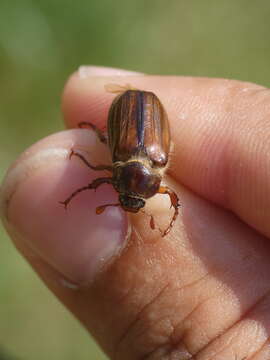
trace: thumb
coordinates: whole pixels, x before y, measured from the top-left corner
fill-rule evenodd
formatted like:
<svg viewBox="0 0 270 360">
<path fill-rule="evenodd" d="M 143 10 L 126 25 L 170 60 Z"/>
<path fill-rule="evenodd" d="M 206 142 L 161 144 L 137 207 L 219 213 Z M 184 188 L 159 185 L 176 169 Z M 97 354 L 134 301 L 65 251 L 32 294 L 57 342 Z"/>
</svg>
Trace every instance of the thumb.
<svg viewBox="0 0 270 360">
<path fill-rule="evenodd" d="M 96 206 L 115 202 L 117 196 L 111 186 L 107 185 L 95 192 L 87 191 L 74 198 L 66 211 L 59 203 L 77 188 L 90 182 L 97 174 L 87 168 L 76 158 L 69 160 L 70 148 L 96 150 L 87 156 L 93 164 L 107 163 L 106 150 L 91 131 L 74 129 L 66 131 L 49 137 L 34 145 L 20 157 L 8 172 L 1 191 L 1 204 L 2 216 L 7 229 L 16 246 L 24 255 L 46 284 L 85 326 L 111 358 L 119 360 L 156 359 L 189 359 L 200 353 L 201 359 L 213 358 L 213 354 L 219 354 L 220 358 L 233 358 L 232 353 L 240 353 L 240 360 L 250 351 L 249 344 L 254 343 L 253 353 L 266 342 L 267 332 L 263 323 L 268 316 L 268 306 L 257 306 L 257 312 L 250 315 L 254 321 L 239 321 L 268 291 L 269 266 L 266 260 L 268 254 L 263 245 L 263 240 L 231 214 L 195 196 L 174 183 L 173 188 L 179 196 L 182 206 L 179 218 L 167 237 L 162 238 L 159 232 L 149 228 L 149 218 L 143 214 L 132 215 L 132 232 L 129 229 L 126 213 L 117 207 L 109 208 L 100 216 L 95 213 Z M 149 209 L 162 229 L 168 221 L 169 205 L 165 196 L 156 196 L 151 202 Z M 247 266 L 245 259 L 256 259 Z M 257 250 L 253 244 L 261 244 Z M 245 284 L 253 285 L 253 291 Z"/>
<path fill-rule="evenodd" d="M 89 330 L 108 354 L 112 355 L 138 312 L 146 304 L 163 288 L 166 280 L 161 274 L 161 267 L 156 273 L 150 264 L 153 259 L 150 254 L 152 246 L 159 246 L 156 237 L 161 239 L 159 231 L 153 231 L 149 225 L 149 217 L 137 215 L 135 236 L 131 236 L 126 213 L 119 208 L 108 208 L 99 217 L 95 212 L 96 206 L 117 201 L 117 195 L 109 184 L 96 191 L 87 191 L 73 199 L 66 211 L 59 201 L 66 199 L 74 189 L 87 184 L 98 174 L 84 166 L 78 158 L 69 159 L 70 149 L 95 149 L 95 153 L 87 154 L 93 164 L 105 163 L 109 160 L 105 147 L 98 140 L 95 134 L 88 130 L 73 129 L 53 135 L 35 144 L 22 155 L 9 170 L 1 190 L 1 210 L 4 223 L 15 244 L 49 287 L 81 321 Z M 166 225 L 168 222 L 166 198 L 164 204 L 165 209 Z M 150 248 L 145 247 L 144 240 L 148 236 Z M 159 205 L 158 212 L 162 212 L 163 204 Z M 157 253 L 162 253 L 162 246 Z M 154 280 L 155 288 L 151 285 Z"/>
</svg>

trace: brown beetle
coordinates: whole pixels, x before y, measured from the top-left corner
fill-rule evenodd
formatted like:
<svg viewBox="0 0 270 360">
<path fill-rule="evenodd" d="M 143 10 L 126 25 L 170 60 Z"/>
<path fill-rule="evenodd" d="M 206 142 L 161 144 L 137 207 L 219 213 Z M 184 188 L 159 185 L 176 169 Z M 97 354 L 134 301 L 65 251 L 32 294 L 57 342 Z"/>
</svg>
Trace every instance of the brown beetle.
<svg viewBox="0 0 270 360">
<path fill-rule="evenodd" d="M 116 97 L 111 106 L 109 113 L 107 125 L 108 133 L 108 144 L 111 152 L 112 160 L 112 165 L 103 165 L 93 166 L 80 154 L 72 150 L 70 157 L 74 155 L 78 157 L 89 167 L 94 170 L 106 170 L 112 172 L 112 177 L 101 177 L 96 179 L 86 186 L 78 189 L 71 194 L 65 201 L 61 202 L 66 207 L 72 198 L 80 192 L 89 189 L 97 189 L 101 184 L 108 183 L 113 185 L 115 189 L 119 194 L 119 203 L 115 204 L 108 204 L 100 206 L 95 210 L 97 214 L 102 213 L 107 206 L 120 206 L 126 211 L 136 213 L 145 206 L 145 200 L 153 196 L 158 193 L 170 195 L 171 204 L 174 208 L 174 214 L 167 229 L 162 232 L 162 236 L 167 235 L 172 227 L 178 213 L 179 204 L 177 195 L 166 186 L 161 185 L 161 180 L 167 165 L 170 148 L 170 134 L 168 121 L 166 113 L 162 105 L 156 95 L 152 92 L 136 90 L 127 90 Z M 97 134 L 101 142 L 107 143 L 107 136 L 92 124 L 84 122 L 79 124 L 80 128 L 86 125 L 93 129 Z M 151 214 L 150 226 L 153 230 L 155 227 L 153 217 Z"/>
</svg>

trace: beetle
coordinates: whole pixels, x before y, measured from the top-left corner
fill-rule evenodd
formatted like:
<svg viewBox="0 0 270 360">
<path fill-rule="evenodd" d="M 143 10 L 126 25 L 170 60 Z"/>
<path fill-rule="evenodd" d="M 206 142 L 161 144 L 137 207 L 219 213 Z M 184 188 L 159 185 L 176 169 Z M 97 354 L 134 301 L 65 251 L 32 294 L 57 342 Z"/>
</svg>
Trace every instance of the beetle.
<svg viewBox="0 0 270 360">
<path fill-rule="evenodd" d="M 119 194 L 119 203 L 102 205 L 96 208 L 96 213 L 100 214 L 109 206 L 120 206 L 127 212 L 138 213 L 145 205 L 145 200 L 157 194 L 165 194 L 170 197 L 171 205 L 174 209 L 174 213 L 168 226 L 163 232 L 159 229 L 163 237 L 167 235 L 171 229 L 178 215 L 180 206 L 177 194 L 168 187 L 160 183 L 167 167 L 171 145 L 169 124 L 166 112 L 158 97 L 152 92 L 133 89 L 127 89 L 116 97 L 112 103 L 109 111 L 107 125 L 107 135 L 91 123 L 85 122 L 79 123 L 80 128 L 87 126 L 95 131 L 100 141 L 108 145 L 111 153 L 112 165 L 100 165 L 94 166 L 78 152 L 71 150 L 70 157 L 77 156 L 90 168 L 97 171 L 104 170 L 111 172 L 112 176 L 108 177 L 100 177 L 94 180 L 89 184 L 74 191 L 66 200 L 61 202 L 66 207 L 73 197 L 82 191 L 90 189 L 96 189 L 103 184 L 111 184 Z M 151 214 L 150 227 L 155 230 L 155 222 Z"/>
</svg>

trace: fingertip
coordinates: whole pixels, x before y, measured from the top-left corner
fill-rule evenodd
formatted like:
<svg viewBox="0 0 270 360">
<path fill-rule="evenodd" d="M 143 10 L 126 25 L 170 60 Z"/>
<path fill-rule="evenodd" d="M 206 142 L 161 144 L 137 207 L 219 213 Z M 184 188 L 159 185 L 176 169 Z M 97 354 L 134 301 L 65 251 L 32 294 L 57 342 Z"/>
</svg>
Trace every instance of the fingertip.
<svg viewBox="0 0 270 360">
<path fill-rule="evenodd" d="M 35 145 L 25 154 L 21 158 L 8 173 L 3 187 L 2 200 L 6 207 L 4 213 L 5 221 L 9 225 L 9 231 L 15 242 L 24 242 L 48 264 L 72 282 L 82 284 L 91 282 L 100 270 L 118 254 L 124 246 L 127 240 L 128 226 L 126 215 L 120 208 L 109 208 L 100 216 L 96 215 L 95 210 L 98 205 L 110 202 L 115 202 L 117 195 L 111 186 L 104 185 L 101 192 L 86 191 L 75 198 L 66 210 L 59 202 L 64 200 L 75 190 L 87 184 L 97 177 L 97 173 L 82 165 L 78 159 L 68 160 L 69 145 L 84 147 L 86 140 L 89 147 L 95 148 L 98 154 L 96 158 L 94 152 L 86 155 L 92 162 L 99 161 L 102 151 L 95 146 L 96 142 L 95 136 L 91 131 L 81 130 L 72 130 L 54 135 L 54 142 L 50 137 Z M 99 171 L 98 177 L 103 174 Z"/>
<path fill-rule="evenodd" d="M 133 71 L 117 68 L 107 67 L 103 66 L 84 65 L 80 66 L 76 73 L 76 75 L 81 78 L 85 78 L 93 76 L 139 76 L 139 75 L 143 76 L 144 74 L 140 72 Z"/>
<path fill-rule="evenodd" d="M 106 83 L 114 83 L 118 84 L 123 82 L 127 78 L 134 78 L 144 76 L 144 73 L 137 72 L 116 68 L 97 66 L 80 66 L 79 69 L 70 76 L 65 85 L 62 98 L 62 109 L 64 116 L 64 120 L 68 128 L 77 127 L 79 122 L 88 121 L 103 126 L 105 123 L 110 103 L 115 95 L 112 94 L 105 90 Z"/>
<path fill-rule="evenodd" d="M 69 128 L 78 127 L 79 122 L 90 122 L 98 126 L 102 127 L 105 123 L 109 104 L 107 99 L 103 97 L 104 89 L 99 84 L 99 78 L 93 78 L 89 82 L 89 78 L 85 79 L 79 77 L 77 72 L 70 76 L 64 88 L 62 99 L 62 110 L 65 124 Z"/>
</svg>

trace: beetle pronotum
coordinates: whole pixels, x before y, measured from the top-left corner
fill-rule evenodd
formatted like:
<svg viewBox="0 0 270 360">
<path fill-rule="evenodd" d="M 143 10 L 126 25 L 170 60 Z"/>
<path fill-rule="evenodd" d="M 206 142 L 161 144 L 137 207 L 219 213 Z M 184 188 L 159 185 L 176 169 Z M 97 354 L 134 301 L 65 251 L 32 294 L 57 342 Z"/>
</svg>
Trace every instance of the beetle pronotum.
<svg viewBox="0 0 270 360">
<path fill-rule="evenodd" d="M 73 197 L 85 190 L 92 189 L 96 189 L 104 183 L 111 184 L 119 194 L 119 203 L 113 204 L 107 204 L 97 207 L 96 213 L 100 214 L 109 206 L 120 206 L 126 211 L 136 213 L 145 206 L 145 200 L 157 194 L 165 194 L 169 195 L 172 207 L 174 207 L 174 214 L 167 228 L 161 232 L 163 236 L 167 235 L 171 229 L 178 215 L 179 204 L 177 194 L 166 186 L 161 184 L 162 177 L 166 169 L 171 145 L 170 137 L 170 133 L 167 115 L 161 103 L 155 94 L 151 92 L 131 89 L 133 90 L 127 90 L 117 96 L 110 107 L 107 125 L 108 134 L 106 135 L 93 124 L 84 122 L 79 124 L 82 128 L 85 124 L 95 131 L 101 142 L 108 144 L 111 152 L 112 161 L 112 165 L 101 165 L 93 166 L 79 153 L 72 150 L 70 156 L 77 156 L 90 168 L 97 171 L 104 170 L 111 172 L 112 176 L 108 177 L 100 177 L 96 179 L 89 184 L 74 191 L 65 201 L 61 202 L 66 207 Z M 153 230 L 156 227 L 152 215 L 151 215 L 150 225 Z"/>
</svg>

